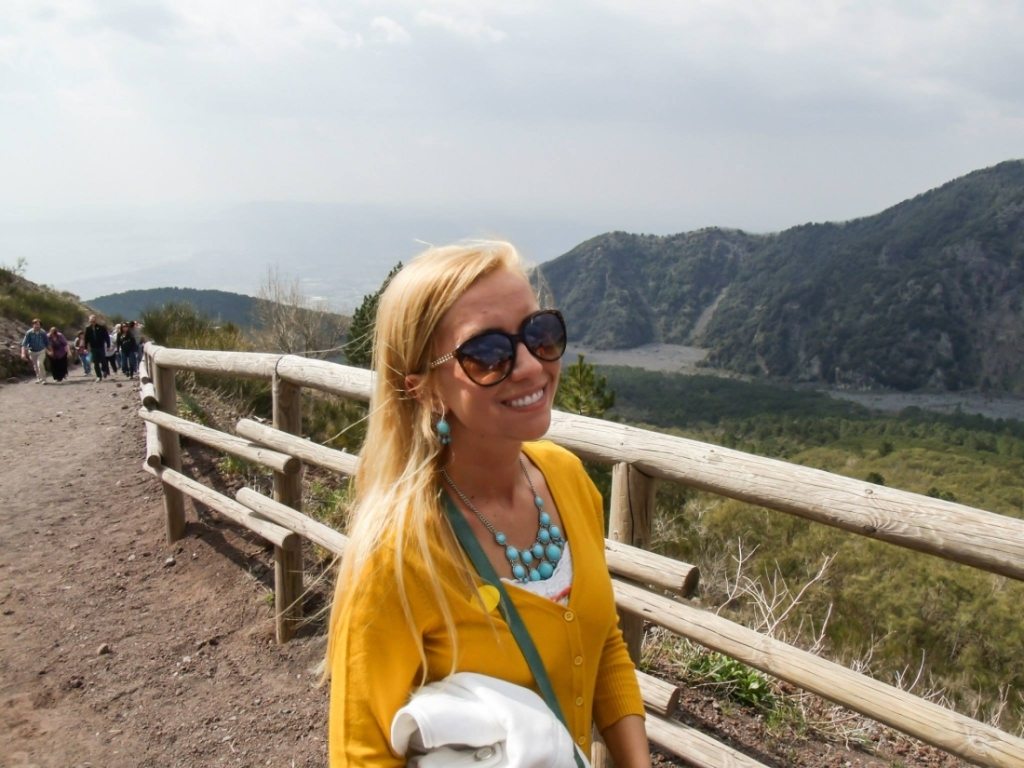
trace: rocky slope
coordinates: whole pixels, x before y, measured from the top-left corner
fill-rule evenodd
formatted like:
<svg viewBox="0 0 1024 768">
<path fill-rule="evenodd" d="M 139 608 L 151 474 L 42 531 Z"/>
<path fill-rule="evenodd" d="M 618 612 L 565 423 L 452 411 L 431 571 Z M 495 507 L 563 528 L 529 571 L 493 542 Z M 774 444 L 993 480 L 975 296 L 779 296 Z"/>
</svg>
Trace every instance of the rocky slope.
<svg viewBox="0 0 1024 768">
<path fill-rule="evenodd" d="M 543 277 L 570 321 L 575 340 L 597 348 L 629 348 L 649 343 L 678 343 L 708 348 L 707 364 L 747 374 L 838 385 L 943 390 L 977 389 L 996 392 L 1024 392 L 1024 161 L 1009 161 L 943 185 L 874 216 L 843 223 L 808 224 L 770 235 L 753 235 L 734 230 L 710 229 L 664 237 L 616 232 L 596 237 L 542 267 Z"/>
</svg>

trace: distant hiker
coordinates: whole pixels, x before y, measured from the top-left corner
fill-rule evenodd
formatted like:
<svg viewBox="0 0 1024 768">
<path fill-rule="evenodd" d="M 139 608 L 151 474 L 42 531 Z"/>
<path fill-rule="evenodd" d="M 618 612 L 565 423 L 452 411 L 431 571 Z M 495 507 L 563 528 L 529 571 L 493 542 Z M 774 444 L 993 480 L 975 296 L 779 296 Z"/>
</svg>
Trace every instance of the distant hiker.
<svg viewBox="0 0 1024 768">
<path fill-rule="evenodd" d="M 84 375 L 90 375 L 90 362 L 89 350 L 84 339 L 84 331 L 78 331 L 75 342 L 75 350 L 82 365 Z"/>
<path fill-rule="evenodd" d="M 129 324 L 130 330 L 136 341 L 136 364 L 135 371 L 137 372 L 141 363 L 144 351 L 145 337 L 142 332 L 143 324 L 137 320 L 132 320 Z"/>
<path fill-rule="evenodd" d="M 119 371 L 119 360 L 120 354 L 116 344 L 116 340 L 117 334 L 120 328 L 120 324 L 115 324 L 112 331 L 108 337 L 108 342 L 104 351 L 105 359 L 108 367 L 108 371 L 111 370 L 115 373 Z"/>
<path fill-rule="evenodd" d="M 36 376 L 36 383 L 44 384 L 46 375 L 45 360 L 48 343 L 47 333 L 41 329 L 41 321 L 37 318 L 32 320 L 32 328 L 26 332 L 21 345 L 21 354 L 22 360 L 30 361 Z"/>
<path fill-rule="evenodd" d="M 84 333 L 84 339 L 89 351 L 97 383 L 109 376 L 109 367 L 106 360 L 105 350 L 110 338 L 109 333 L 105 325 L 100 323 L 95 315 L 90 315 L 88 325 Z"/>
<path fill-rule="evenodd" d="M 136 375 L 138 359 L 137 356 L 138 344 L 137 340 L 133 332 L 134 320 L 122 326 L 118 336 L 118 345 L 122 360 L 122 370 L 125 376 L 132 379 Z"/>
<path fill-rule="evenodd" d="M 61 383 L 66 378 L 68 371 L 68 363 L 69 343 L 63 334 L 55 327 L 51 327 L 48 336 L 48 346 L 46 353 L 50 360 L 50 367 L 52 376 L 57 383 Z"/>
<path fill-rule="evenodd" d="M 122 338 L 128 323 L 119 323 L 114 325 L 111 334 L 119 367 L 121 372 L 127 372 L 127 366 L 125 365 L 124 356 L 121 347 Z"/>
</svg>

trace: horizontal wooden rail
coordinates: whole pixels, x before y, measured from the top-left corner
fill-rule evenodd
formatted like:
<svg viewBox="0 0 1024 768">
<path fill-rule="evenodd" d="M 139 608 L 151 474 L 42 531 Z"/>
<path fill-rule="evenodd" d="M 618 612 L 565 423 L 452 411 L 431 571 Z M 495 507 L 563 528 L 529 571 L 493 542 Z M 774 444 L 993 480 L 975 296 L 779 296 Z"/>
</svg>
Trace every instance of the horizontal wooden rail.
<svg viewBox="0 0 1024 768">
<path fill-rule="evenodd" d="M 163 482 L 179 490 L 188 496 L 252 531 L 278 547 L 284 547 L 292 545 L 300 539 L 298 535 L 287 528 L 259 517 L 242 504 L 174 470 L 160 466 L 154 467 L 146 463 L 144 468 Z"/>
<path fill-rule="evenodd" d="M 556 412 L 547 437 L 586 458 L 606 462 L 627 462 L 649 475 L 795 515 L 1024 581 L 1024 520 L 997 514 L 946 501 L 857 480 L 819 470 L 678 437 L 581 416 Z"/>
<path fill-rule="evenodd" d="M 368 370 L 292 355 L 286 355 L 281 358 L 277 366 L 277 375 L 282 379 L 293 384 L 347 397 L 368 401 L 371 393 L 373 374 Z"/>
<path fill-rule="evenodd" d="M 271 379 L 281 355 L 266 353 L 250 353 L 166 348 L 156 345 L 149 345 L 153 361 L 160 367 L 174 369 L 186 369 L 196 373 L 227 374 L 238 377 Z"/>
<path fill-rule="evenodd" d="M 764 764 L 696 729 L 678 722 L 649 714 L 646 720 L 646 731 L 651 742 L 683 758 L 687 764 L 696 768 L 768 768 Z"/>
<path fill-rule="evenodd" d="M 665 717 L 671 716 L 677 710 L 681 693 L 678 686 L 638 670 L 637 676 L 643 699 L 647 710 Z"/>
<path fill-rule="evenodd" d="M 696 591 L 699 581 L 699 570 L 697 566 L 663 556 L 629 545 L 606 539 L 605 544 L 606 557 L 609 570 L 618 575 L 637 582 L 673 592 L 683 597 L 691 597 Z"/>
<path fill-rule="evenodd" d="M 280 472 L 293 471 L 299 466 L 299 460 L 292 456 L 268 449 L 238 437 L 159 411 L 151 411 L 142 407 L 138 412 L 142 419 L 209 446 L 251 462 L 259 464 Z"/>
<path fill-rule="evenodd" d="M 239 503 L 259 517 L 300 534 L 305 538 L 340 557 L 343 553 L 348 541 L 347 537 L 334 529 L 247 487 L 242 487 L 236 493 L 236 498 Z"/>
<path fill-rule="evenodd" d="M 143 407 L 149 410 L 155 410 L 158 406 L 158 402 L 156 397 L 154 385 L 150 380 L 141 384 L 140 389 L 140 396 Z"/>
<path fill-rule="evenodd" d="M 149 352 L 144 349 L 144 354 L 140 357 L 138 369 L 140 383 L 143 388 L 147 385 L 152 385 L 153 381 L 149 368 Z"/>
<path fill-rule="evenodd" d="M 292 434 L 249 419 L 238 420 L 235 430 L 238 435 L 252 441 L 293 456 L 307 463 L 322 467 L 349 476 L 354 474 L 358 465 L 358 456 L 340 451 L 315 443 Z"/>
<path fill-rule="evenodd" d="M 162 464 L 160 456 L 158 427 L 153 422 L 145 422 L 145 462 L 154 468 Z"/>
<path fill-rule="evenodd" d="M 756 632 L 714 614 L 613 579 L 616 602 L 620 609 L 638 615 L 676 633 L 811 692 L 978 764 L 995 768 L 1018 768 L 1024 764 L 1024 740 L 851 670 L 845 667 Z"/>
</svg>

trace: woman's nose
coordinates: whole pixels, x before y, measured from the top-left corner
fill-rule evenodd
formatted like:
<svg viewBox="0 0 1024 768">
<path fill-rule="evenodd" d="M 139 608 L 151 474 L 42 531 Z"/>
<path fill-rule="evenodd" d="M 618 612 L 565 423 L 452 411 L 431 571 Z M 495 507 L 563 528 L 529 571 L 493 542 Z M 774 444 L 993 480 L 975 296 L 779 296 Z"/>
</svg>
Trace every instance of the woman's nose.
<svg viewBox="0 0 1024 768">
<path fill-rule="evenodd" d="M 543 363 L 530 352 L 523 341 L 519 340 L 517 344 L 515 359 L 515 365 L 511 375 L 513 376 L 524 375 L 532 375 L 539 369 L 543 369 Z"/>
</svg>

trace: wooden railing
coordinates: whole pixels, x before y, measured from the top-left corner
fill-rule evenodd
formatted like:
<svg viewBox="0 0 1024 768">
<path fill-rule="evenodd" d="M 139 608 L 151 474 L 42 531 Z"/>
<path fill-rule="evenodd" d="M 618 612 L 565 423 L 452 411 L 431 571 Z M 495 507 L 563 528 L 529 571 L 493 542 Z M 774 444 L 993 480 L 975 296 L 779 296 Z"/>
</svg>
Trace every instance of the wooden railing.
<svg viewBox="0 0 1024 768">
<path fill-rule="evenodd" d="M 655 482 L 669 481 L 769 508 L 1024 581 L 1024 521 L 948 502 L 687 439 L 556 411 L 547 437 L 591 461 L 612 464 L 611 511 L 606 554 L 630 652 L 638 659 L 644 621 L 654 624 L 976 764 L 1004 768 L 1024 766 L 1024 740 L 983 723 L 722 618 L 689 602 L 699 579 L 696 567 L 644 551 L 653 517 Z M 287 355 L 170 349 L 147 343 L 142 371 L 142 416 L 147 426 L 145 469 L 162 480 L 168 539 L 174 541 L 184 533 L 186 495 L 258 533 L 275 546 L 275 614 L 278 641 L 286 642 L 301 616 L 303 538 L 341 556 L 345 549 L 345 535 L 301 513 L 301 476 L 303 463 L 351 476 L 359 457 L 311 443 L 300 436 L 300 393 L 306 387 L 343 397 L 368 401 L 371 388 L 370 371 Z M 177 370 L 270 380 L 273 394 L 273 425 L 240 419 L 232 436 L 177 417 L 175 375 Z M 759 762 L 671 718 L 679 696 L 672 685 L 638 672 L 648 714 L 649 739 L 695 766 L 758 766 Z M 274 499 L 244 487 L 231 499 L 181 473 L 179 434 L 273 470 Z"/>
</svg>

